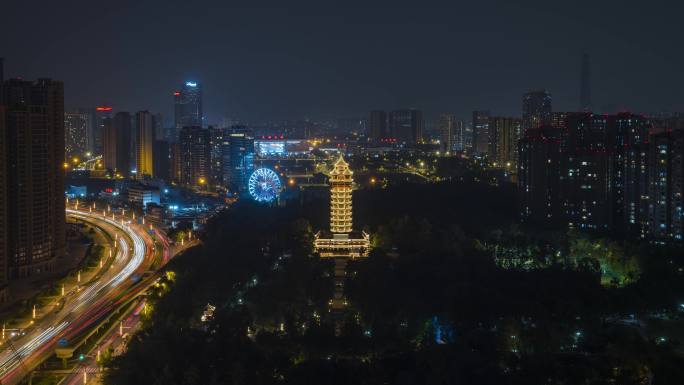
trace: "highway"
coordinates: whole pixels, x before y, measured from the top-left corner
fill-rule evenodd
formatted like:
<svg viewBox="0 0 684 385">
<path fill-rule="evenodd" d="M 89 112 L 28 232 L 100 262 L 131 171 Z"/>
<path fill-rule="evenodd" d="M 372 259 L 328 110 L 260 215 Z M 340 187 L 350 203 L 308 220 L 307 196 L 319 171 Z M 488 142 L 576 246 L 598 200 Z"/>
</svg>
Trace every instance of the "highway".
<svg viewBox="0 0 684 385">
<path fill-rule="evenodd" d="M 136 288 L 141 276 L 152 262 L 154 243 L 144 227 L 132 224 L 120 217 L 105 216 L 103 212 L 87 212 L 67 209 L 67 216 L 99 227 L 116 240 L 116 252 L 111 266 L 104 271 L 99 272 L 94 279 L 65 294 L 61 308 L 36 319 L 33 325 L 23 331 L 22 335 L 3 341 L 0 357 L 0 384 L 16 384 L 46 359 L 53 355 L 58 342 L 75 343 L 79 341 L 113 311 L 126 301 L 139 292 Z M 163 254 L 167 259 L 168 251 L 164 250 Z"/>
<path fill-rule="evenodd" d="M 98 362 L 100 354 L 104 352 L 108 349 L 112 349 L 112 356 L 116 356 L 122 354 L 126 347 L 127 340 L 127 336 L 134 334 L 141 327 L 141 314 L 144 310 L 145 303 L 144 300 L 136 303 L 122 318 L 121 322 L 110 330 L 102 337 L 97 346 L 92 351 L 85 355 L 84 360 L 74 367 L 63 379 L 61 385 L 80 385 L 84 383 L 84 377 L 87 384 L 94 383 L 101 383 L 101 378 L 102 372 Z"/>
</svg>

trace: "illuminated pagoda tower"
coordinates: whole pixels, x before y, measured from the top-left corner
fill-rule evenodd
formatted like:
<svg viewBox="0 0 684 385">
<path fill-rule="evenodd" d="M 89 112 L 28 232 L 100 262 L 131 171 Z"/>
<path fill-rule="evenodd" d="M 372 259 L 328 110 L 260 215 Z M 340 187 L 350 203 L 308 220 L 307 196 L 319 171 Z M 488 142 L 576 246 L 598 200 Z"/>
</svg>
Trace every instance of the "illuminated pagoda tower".
<svg viewBox="0 0 684 385">
<path fill-rule="evenodd" d="M 331 190 L 330 213 L 330 231 L 320 231 L 315 235 L 314 248 L 321 258 L 333 258 L 335 262 L 334 276 L 335 286 L 333 297 L 330 302 L 333 310 L 343 310 L 347 304 L 344 294 L 344 286 L 347 261 L 354 258 L 367 257 L 370 248 L 369 235 L 361 231 L 352 231 L 352 203 L 353 173 L 341 155 L 328 176 Z M 340 333 L 340 323 L 336 328 L 336 333 Z"/>
<path fill-rule="evenodd" d="M 341 156 L 335 164 L 333 169 L 330 174 L 331 197 L 330 210 L 330 231 L 333 233 L 348 233 L 352 232 L 352 203 L 353 173 Z"/>
<path fill-rule="evenodd" d="M 364 232 L 352 231 L 352 203 L 353 173 L 341 155 L 340 155 L 329 175 L 329 181 L 331 194 L 330 207 L 330 231 L 320 231 L 315 235 L 314 248 L 322 258 L 350 258 L 367 257 L 369 249 L 369 236 Z"/>
</svg>

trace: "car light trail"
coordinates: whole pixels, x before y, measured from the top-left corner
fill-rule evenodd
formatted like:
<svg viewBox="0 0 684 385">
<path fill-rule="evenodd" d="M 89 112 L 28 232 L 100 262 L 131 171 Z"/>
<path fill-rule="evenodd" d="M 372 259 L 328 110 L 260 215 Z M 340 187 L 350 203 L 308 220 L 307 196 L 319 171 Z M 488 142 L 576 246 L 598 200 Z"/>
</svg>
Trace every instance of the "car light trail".
<svg viewBox="0 0 684 385">
<path fill-rule="evenodd" d="M 106 297 L 124 283 L 145 262 L 146 250 L 146 243 L 142 236 L 129 226 L 97 213 L 88 213 L 67 209 L 66 214 L 84 221 L 104 224 L 126 234 L 128 238 L 124 237 L 117 237 L 117 252 L 114 258 L 111 269 L 103 273 L 101 277 L 93 283 L 84 288 L 75 299 L 68 301 L 66 305 L 53 315 L 49 315 L 35 325 L 35 329 L 28 332 L 26 336 L 17 337 L 13 343 L 20 346 L 14 349 L 7 348 L 0 352 L 0 384 L 13 384 L 19 382 L 22 377 L 26 375 L 25 370 L 20 370 L 23 365 L 34 366 L 40 362 L 39 357 L 44 356 L 47 351 L 54 346 L 61 335 L 75 335 L 92 325 L 93 321 L 98 319 L 108 312 L 112 310 L 112 301 Z M 130 245 L 128 241 L 132 241 L 132 253 Z"/>
</svg>

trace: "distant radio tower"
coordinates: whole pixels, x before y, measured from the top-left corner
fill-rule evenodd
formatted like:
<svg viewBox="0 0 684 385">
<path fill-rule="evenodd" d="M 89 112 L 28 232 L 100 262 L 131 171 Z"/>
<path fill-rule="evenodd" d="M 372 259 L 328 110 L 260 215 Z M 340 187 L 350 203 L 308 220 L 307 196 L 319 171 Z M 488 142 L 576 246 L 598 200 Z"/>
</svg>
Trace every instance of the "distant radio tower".
<svg viewBox="0 0 684 385">
<path fill-rule="evenodd" d="M 580 110 L 586 112 L 592 111 L 591 94 L 591 79 L 590 60 L 588 54 L 584 54 L 582 58 L 581 71 L 581 77 L 580 100 Z"/>
</svg>

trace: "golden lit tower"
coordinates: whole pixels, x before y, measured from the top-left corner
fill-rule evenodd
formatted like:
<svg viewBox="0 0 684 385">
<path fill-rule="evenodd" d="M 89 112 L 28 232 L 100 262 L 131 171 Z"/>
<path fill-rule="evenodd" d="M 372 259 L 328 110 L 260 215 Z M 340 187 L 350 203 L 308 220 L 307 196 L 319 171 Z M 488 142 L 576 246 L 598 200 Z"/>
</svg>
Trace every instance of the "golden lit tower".
<svg viewBox="0 0 684 385">
<path fill-rule="evenodd" d="M 353 173 L 347 164 L 341 155 L 336 162 L 333 169 L 330 173 L 331 201 L 330 204 L 330 231 L 333 233 L 350 233 L 352 230 L 352 201 Z"/>
<path fill-rule="evenodd" d="M 330 231 L 321 230 L 314 236 L 314 249 L 321 258 L 333 258 L 335 262 L 335 287 L 331 304 L 332 308 L 338 310 L 344 308 L 347 304 L 344 294 L 344 286 L 346 278 L 346 266 L 348 259 L 367 257 L 370 249 L 369 235 L 363 231 L 352 231 L 352 205 L 353 173 L 341 155 L 340 155 L 329 174 L 329 182 L 331 191 L 330 210 Z"/>
<path fill-rule="evenodd" d="M 136 160 L 137 178 L 140 179 L 150 178 L 154 176 L 153 167 L 153 152 L 154 132 L 153 119 L 151 114 L 147 111 L 140 111 L 135 114 L 137 141 L 136 142 Z"/>
<path fill-rule="evenodd" d="M 329 182 L 331 190 L 330 211 L 330 231 L 320 231 L 315 235 L 314 248 L 322 258 L 355 258 L 368 256 L 369 246 L 369 235 L 362 231 L 352 231 L 352 205 L 353 173 L 341 155 L 334 165 L 332 170 L 329 174 Z"/>
</svg>

